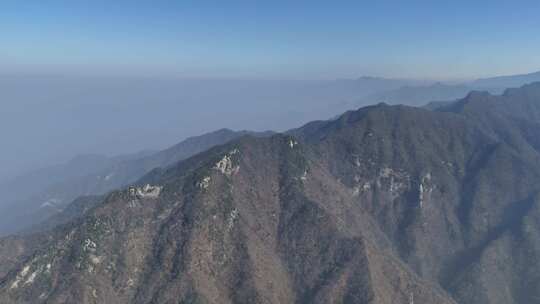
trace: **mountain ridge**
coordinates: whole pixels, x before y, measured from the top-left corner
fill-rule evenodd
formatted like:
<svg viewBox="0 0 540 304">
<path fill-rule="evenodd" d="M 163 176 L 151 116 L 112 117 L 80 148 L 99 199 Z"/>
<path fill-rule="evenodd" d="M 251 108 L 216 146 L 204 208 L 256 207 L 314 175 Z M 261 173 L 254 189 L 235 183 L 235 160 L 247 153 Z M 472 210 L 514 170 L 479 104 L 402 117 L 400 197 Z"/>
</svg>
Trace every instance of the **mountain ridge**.
<svg viewBox="0 0 540 304">
<path fill-rule="evenodd" d="M 135 181 L 156 167 L 166 167 L 176 162 L 203 151 L 215 145 L 223 143 L 246 134 L 253 134 L 259 136 L 269 136 L 272 132 L 235 131 L 224 128 L 203 135 L 190 137 L 175 145 L 161 151 L 151 153 L 147 152 L 109 158 L 102 156 L 80 156 L 71 160 L 66 164 L 40 170 L 37 178 L 38 182 L 43 179 L 49 180 L 49 176 L 59 176 L 42 187 L 36 186 L 25 178 L 19 178 L 5 185 L 3 192 L 12 194 L 2 199 L 12 203 L 1 205 L 3 211 L 0 215 L 0 234 L 13 233 L 29 228 L 58 213 L 79 196 L 84 195 L 100 195 L 119 187 L 124 186 Z M 88 168 L 81 170 L 79 160 L 85 160 Z M 87 159 L 96 160 L 88 163 Z M 33 193 L 27 189 L 35 189 Z M 69 173 L 63 175 L 64 171 Z"/>
</svg>

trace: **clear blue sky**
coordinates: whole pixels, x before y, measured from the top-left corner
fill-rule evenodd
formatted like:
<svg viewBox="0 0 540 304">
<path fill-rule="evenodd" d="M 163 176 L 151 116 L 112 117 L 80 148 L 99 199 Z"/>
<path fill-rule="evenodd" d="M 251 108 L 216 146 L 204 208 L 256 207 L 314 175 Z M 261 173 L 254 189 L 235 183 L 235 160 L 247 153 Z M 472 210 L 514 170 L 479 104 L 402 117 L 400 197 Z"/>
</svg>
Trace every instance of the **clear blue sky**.
<svg viewBox="0 0 540 304">
<path fill-rule="evenodd" d="M 463 78 L 530 72 L 540 69 L 540 1 L 473 1 L 469 0 L 439 1 L 238 1 L 142 1 L 106 0 L 78 1 L 3 0 L 0 4 L 0 69 L 6 72 L 45 72 L 56 71 L 89 72 L 101 74 L 117 73 L 164 74 L 169 73 L 189 77 L 319 78 L 352 77 L 367 75 L 394 77 Z"/>
</svg>

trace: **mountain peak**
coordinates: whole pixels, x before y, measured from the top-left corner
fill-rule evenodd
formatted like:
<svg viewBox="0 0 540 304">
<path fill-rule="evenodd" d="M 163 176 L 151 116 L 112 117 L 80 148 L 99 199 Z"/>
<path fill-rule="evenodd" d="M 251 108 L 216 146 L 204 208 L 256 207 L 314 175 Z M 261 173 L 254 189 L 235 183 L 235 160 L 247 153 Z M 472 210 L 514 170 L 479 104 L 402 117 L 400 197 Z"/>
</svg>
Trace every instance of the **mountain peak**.
<svg viewBox="0 0 540 304">
<path fill-rule="evenodd" d="M 484 91 L 472 91 L 464 98 L 453 103 L 438 108 L 437 111 L 448 112 L 452 112 L 470 115 L 483 115 L 489 112 L 516 119 L 524 119 L 536 123 L 540 122 L 540 82 L 533 83 L 524 85 L 518 88 L 510 88 L 500 95 L 493 95 Z"/>
<path fill-rule="evenodd" d="M 523 85 L 519 88 L 510 88 L 506 89 L 502 95 L 506 97 L 509 97 L 521 94 L 533 94 L 540 95 L 540 81 L 531 83 Z"/>
<path fill-rule="evenodd" d="M 477 99 L 488 98 L 486 97 L 492 96 L 488 91 L 484 91 L 474 90 L 470 92 L 469 92 L 465 98 L 464 99 L 464 100 L 473 101 Z"/>
</svg>

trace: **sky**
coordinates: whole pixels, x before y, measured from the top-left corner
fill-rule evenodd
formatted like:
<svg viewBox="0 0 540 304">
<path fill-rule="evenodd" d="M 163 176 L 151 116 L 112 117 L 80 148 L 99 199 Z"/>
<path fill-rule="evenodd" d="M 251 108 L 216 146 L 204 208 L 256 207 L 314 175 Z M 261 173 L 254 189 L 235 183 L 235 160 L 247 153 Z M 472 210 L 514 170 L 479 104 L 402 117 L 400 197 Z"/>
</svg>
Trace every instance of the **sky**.
<svg viewBox="0 0 540 304">
<path fill-rule="evenodd" d="M 0 0 L 0 7 L 0 160 L 0 181 L 37 167 L 65 161 L 78 154 L 93 153 L 111 155 L 164 148 L 186 138 L 223 127 L 256 130 L 286 130 L 311 120 L 331 117 L 351 108 L 361 92 L 335 80 L 340 79 L 355 79 L 362 76 L 428 80 L 459 80 L 533 72 L 540 70 L 540 17 L 540 1 L 456 0 L 452 1 L 386 0 L 368 1 L 254 1 L 76 0 Z"/>
<path fill-rule="evenodd" d="M 279 1 L 160 1 L 118 0 L 20 1 L 2 0 L 0 6 L 0 73 L 54 73 L 170 75 L 192 78 L 222 78 L 313 79 L 350 78 L 362 75 L 440 79 L 459 79 L 523 73 L 540 68 L 539 1 L 433 1 Z"/>
<path fill-rule="evenodd" d="M 87 76 L 16 75 L 0 76 L 0 136 L 1 140 L 0 159 L 0 181 L 37 168 L 64 162 L 79 154 L 98 154 L 110 156 L 135 153 L 144 150 L 157 150 L 167 148 L 190 136 L 194 136 L 224 128 L 261 131 L 268 130 L 282 131 L 315 119 L 326 119 L 358 106 L 351 102 L 366 93 L 365 89 L 350 81 L 241 80 L 229 79 L 181 79 L 170 77 Z"/>
</svg>

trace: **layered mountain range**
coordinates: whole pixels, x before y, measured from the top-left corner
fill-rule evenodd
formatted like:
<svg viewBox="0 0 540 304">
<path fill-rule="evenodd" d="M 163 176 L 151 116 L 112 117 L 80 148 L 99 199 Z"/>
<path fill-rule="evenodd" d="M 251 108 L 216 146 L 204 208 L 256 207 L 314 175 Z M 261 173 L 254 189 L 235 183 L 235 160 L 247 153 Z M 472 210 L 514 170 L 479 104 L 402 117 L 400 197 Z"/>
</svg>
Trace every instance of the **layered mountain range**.
<svg viewBox="0 0 540 304">
<path fill-rule="evenodd" d="M 136 181 L 130 179 L 129 171 L 120 188 L 104 195 L 80 198 L 37 232 L 0 239 L 0 303 L 398 303 L 419 304 L 444 303 L 499 304 L 540 303 L 540 108 L 540 82 L 495 95 L 473 91 L 463 99 L 428 109 L 380 104 L 348 112 L 333 120 L 313 122 L 285 133 L 265 136 L 244 135 L 168 165 L 152 170 Z"/>
<path fill-rule="evenodd" d="M 475 90 L 487 91 L 493 94 L 501 94 L 507 88 L 516 87 L 520 87 L 526 84 L 540 81 L 540 71 L 534 73 L 478 79 L 473 81 L 454 83 L 445 83 L 411 84 L 405 84 L 397 88 L 386 90 L 382 90 L 361 98 L 359 104 L 363 104 L 377 102 L 383 102 L 391 104 L 403 104 L 415 106 L 420 106 L 432 102 L 439 102 L 452 101 L 464 98 L 470 91 Z"/>
<path fill-rule="evenodd" d="M 273 132 L 233 131 L 229 129 L 221 129 L 216 131 L 189 138 L 175 145 L 163 150 L 155 152 L 148 151 L 139 153 L 114 157 L 108 157 L 96 155 L 84 155 L 76 157 L 65 164 L 45 168 L 19 177 L 8 183 L 0 185 L 0 192 L 5 193 L 0 204 L 0 235 L 24 231 L 41 225 L 44 220 L 61 212 L 78 196 L 101 195 L 115 189 L 133 183 L 153 169 L 159 167 L 167 167 L 189 157 L 213 147 L 248 134 L 255 136 L 269 136 Z"/>
<path fill-rule="evenodd" d="M 97 155 L 84 155 L 76 157 L 67 163 L 31 172 L 5 182 L 0 183 L 0 191 L 3 195 L 0 199 L 0 236 L 27 230 L 33 226 L 39 225 L 45 219 L 61 212 L 76 198 L 82 195 L 101 195 L 115 189 L 136 181 L 155 167 L 167 167 L 179 161 L 209 148 L 250 133 L 246 131 L 234 131 L 224 129 L 188 139 L 163 151 L 154 152 L 148 151 L 114 157 L 108 157 Z M 275 82 L 265 83 L 255 82 L 251 84 L 258 93 L 252 96 L 235 82 L 214 83 L 220 90 L 203 90 L 210 96 L 237 92 L 233 99 L 240 97 L 265 101 L 271 98 L 286 104 L 289 97 L 300 101 L 298 107 L 310 112 L 310 108 L 316 107 L 330 113 L 338 113 L 340 108 L 350 108 L 356 98 L 360 98 L 363 105 L 382 101 L 392 104 L 404 104 L 418 106 L 431 102 L 428 108 L 436 108 L 449 103 L 453 100 L 464 97 L 471 89 L 482 89 L 497 93 L 502 92 L 504 88 L 540 80 L 540 72 L 522 75 L 488 78 L 457 84 L 447 84 L 401 79 L 389 79 L 373 77 L 362 77 L 352 80 L 321 81 L 315 82 Z M 67 86 L 58 79 L 27 79 L 32 87 L 37 86 L 36 90 L 21 90 L 20 80 L 2 77 L 2 87 L 8 98 L 24 99 L 39 100 L 38 96 L 46 96 L 46 88 L 50 87 L 71 92 L 77 91 L 77 80 Z M 187 83 L 167 83 L 171 85 L 181 86 L 182 100 L 190 100 L 190 96 L 202 88 L 202 83 L 188 81 Z M 149 83 L 136 81 L 123 84 L 140 89 Z M 94 87 L 89 91 L 94 92 L 107 91 L 108 85 Z M 177 111 L 171 104 L 159 105 L 160 109 L 170 107 L 170 112 Z M 94 116 L 99 117 L 98 113 L 89 113 L 85 111 L 85 116 Z M 268 135 L 272 132 L 262 132 L 258 136 Z M 26 97 L 18 96 L 17 92 L 23 92 Z M 141 115 L 130 114 L 137 120 Z M 269 91 L 270 96 L 261 94 Z M 102 99 L 96 95 L 94 99 Z"/>
</svg>

